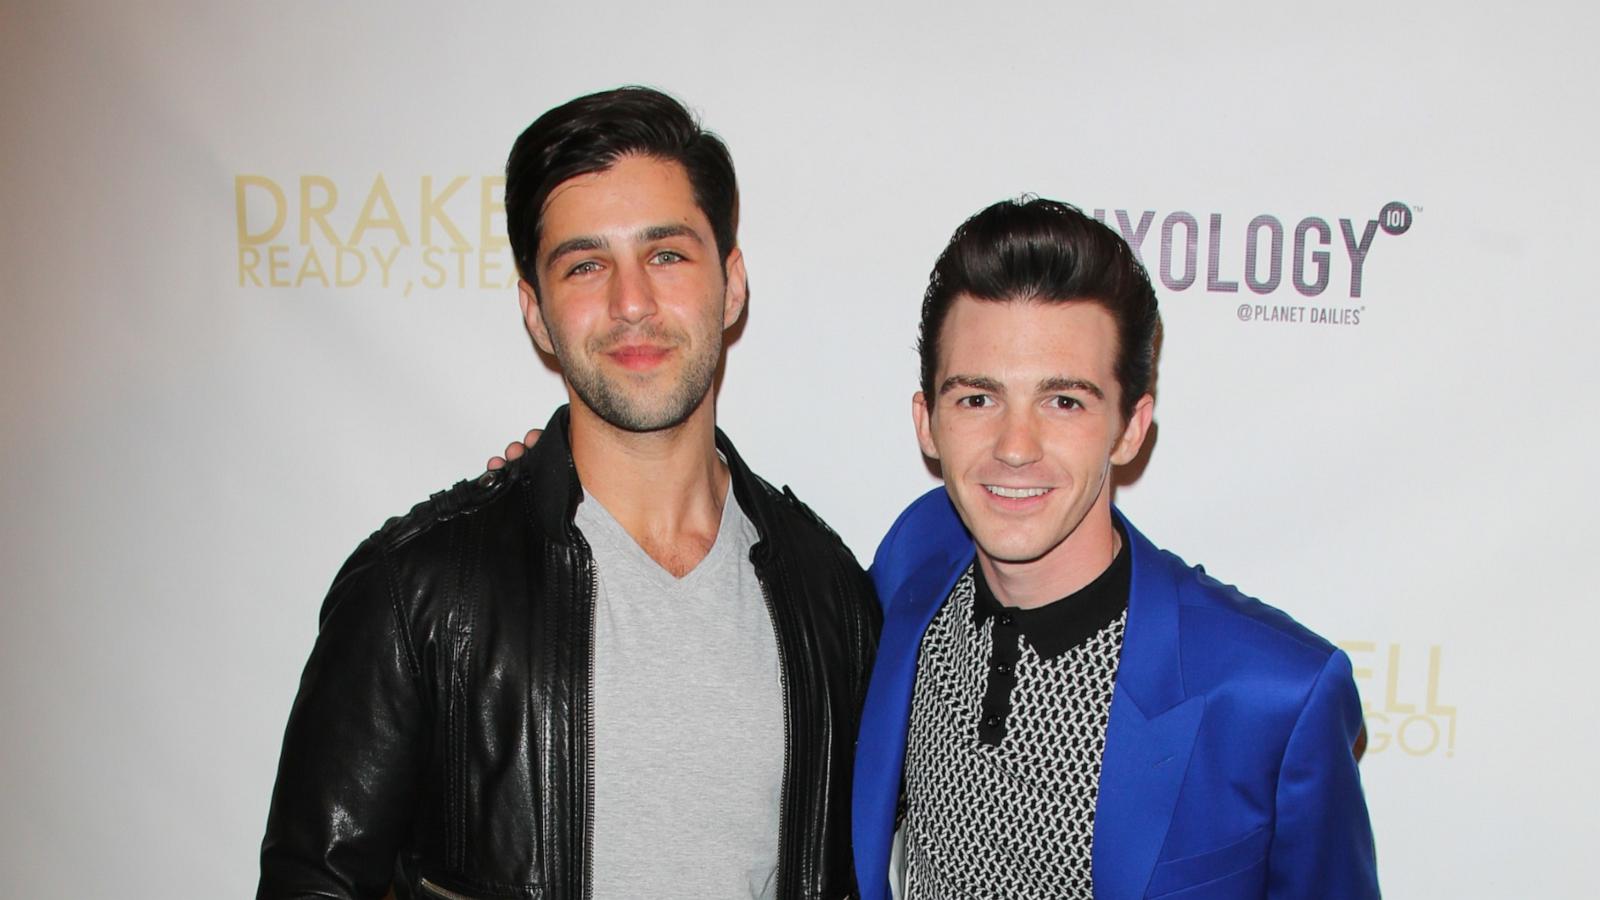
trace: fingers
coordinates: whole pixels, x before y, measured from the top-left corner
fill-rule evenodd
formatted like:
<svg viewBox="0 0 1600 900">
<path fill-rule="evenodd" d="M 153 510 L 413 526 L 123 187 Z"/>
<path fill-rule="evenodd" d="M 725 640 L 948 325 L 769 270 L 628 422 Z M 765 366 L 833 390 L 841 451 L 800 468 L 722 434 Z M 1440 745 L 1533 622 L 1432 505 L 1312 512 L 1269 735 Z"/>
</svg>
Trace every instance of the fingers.
<svg viewBox="0 0 1600 900">
<path fill-rule="evenodd" d="M 486 464 L 489 471 L 493 471 L 504 467 L 508 462 L 520 458 L 528 448 L 537 442 L 542 433 L 542 429 L 530 429 L 526 434 L 522 442 L 513 442 L 507 445 L 504 451 L 504 455 L 490 458 Z"/>
<path fill-rule="evenodd" d="M 505 456 L 507 460 L 515 460 L 524 454 L 528 448 L 536 444 L 543 431 L 539 429 L 529 429 L 521 443 L 514 442 L 505 449 Z"/>
</svg>

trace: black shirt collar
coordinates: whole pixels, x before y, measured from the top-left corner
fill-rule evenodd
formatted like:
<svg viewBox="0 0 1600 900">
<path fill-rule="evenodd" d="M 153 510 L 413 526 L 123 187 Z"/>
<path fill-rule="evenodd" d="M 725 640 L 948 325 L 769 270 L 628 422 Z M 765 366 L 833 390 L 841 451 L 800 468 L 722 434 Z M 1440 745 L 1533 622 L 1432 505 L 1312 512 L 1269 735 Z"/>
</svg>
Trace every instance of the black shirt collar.
<svg viewBox="0 0 1600 900">
<path fill-rule="evenodd" d="M 1118 618 L 1127 607 L 1131 580 L 1131 562 L 1128 539 L 1120 524 L 1116 522 L 1122 546 L 1109 567 L 1090 583 L 1072 594 L 1037 608 L 1006 607 L 998 601 L 984 577 L 981 565 L 974 563 L 975 597 L 973 607 L 974 624 L 980 625 L 992 617 L 1003 623 L 1014 623 L 1041 658 L 1051 659 L 1084 642 Z"/>
</svg>

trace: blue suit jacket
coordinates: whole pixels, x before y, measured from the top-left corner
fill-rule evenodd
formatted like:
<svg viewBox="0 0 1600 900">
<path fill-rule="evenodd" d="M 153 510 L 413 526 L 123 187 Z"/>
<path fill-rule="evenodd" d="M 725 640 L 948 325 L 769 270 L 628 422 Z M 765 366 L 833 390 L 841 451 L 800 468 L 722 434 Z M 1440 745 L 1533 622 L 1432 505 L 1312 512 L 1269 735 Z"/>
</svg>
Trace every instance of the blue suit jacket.
<svg viewBox="0 0 1600 900">
<path fill-rule="evenodd" d="M 1132 574 L 1126 631 L 1115 686 L 1099 784 L 1092 861 L 1096 898 L 1359 900 L 1378 896 L 1373 839 L 1352 748 L 1363 719 L 1346 655 L 1288 617 L 1157 548 L 1116 512 L 1130 539 Z M 942 487 L 917 500 L 896 522 L 878 550 L 871 570 L 885 611 L 881 641 L 866 701 L 856 759 L 853 819 L 856 864 L 863 900 L 888 898 L 888 870 L 918 651 L 924 631 L 976 553 Z"/>
</svg>

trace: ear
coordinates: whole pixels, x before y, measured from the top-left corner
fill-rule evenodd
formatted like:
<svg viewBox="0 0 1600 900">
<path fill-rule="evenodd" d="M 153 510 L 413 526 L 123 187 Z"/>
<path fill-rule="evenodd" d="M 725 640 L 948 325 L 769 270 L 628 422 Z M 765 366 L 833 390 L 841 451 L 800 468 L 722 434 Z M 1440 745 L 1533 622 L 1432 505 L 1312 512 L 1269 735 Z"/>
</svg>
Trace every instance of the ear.
<svg viewBox="0 0 1600 900">
<path fill-rule="evenodd" d="M 914 425 L 921 450 L 925 456 L 937 460 L 940 456 L 932 435 L 931 415 L 933 411 L 929 408 L 924 392 L 919 391 L 914 394 L 912 400 Z"/>
<path fill-rule="evenodd" d="M 1138 455 L 1148 431 L 1153 415 L 1153 396 L 1146 392 L 1137 402 L 1112 452 L 1110 459 L 1114 465 L 1123 465 L 1129 463 Z"/>
<path fill-rule="evenodd" d="M 524 279 L 519 279 L 518 284 L 519 301 L 525 325 L 530 335 L 539 349 L 553 356 L 555 352 L 543 319 L 539 299 L 533 286 Z"/>
<path fill-rule="evenodd" d="M 736 247 L 730 251 L 725 265 L 724 330 L 735 324 L 743 313 L 748 299 L 748 288 L 747 275 L 741 249 Z"/>
</svg>

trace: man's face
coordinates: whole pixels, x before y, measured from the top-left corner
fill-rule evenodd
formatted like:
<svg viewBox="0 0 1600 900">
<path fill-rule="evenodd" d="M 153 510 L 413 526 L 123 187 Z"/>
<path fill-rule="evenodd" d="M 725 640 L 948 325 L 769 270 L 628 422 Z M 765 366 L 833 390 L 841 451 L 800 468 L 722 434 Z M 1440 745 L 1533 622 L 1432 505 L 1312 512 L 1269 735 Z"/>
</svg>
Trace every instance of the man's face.
<svg viewBox="0 0 1600 900">
<path fill-rule="evenodd" d="M 627 156 L 605 171 L 574 177 L 555 188 L 545 205 L 535 266 L 541 291 L 538 297 L 525 281 L 519 285 L 525 322 L 538 347 L 557 357 L 575 400 L 615 427 L 634 432 L 655 431 L 679 425 L 705 403 L 721 353 L 723 331 L 740 317 L 746 294 L 742 254 L 731 251 L 724 271 L 709 222 L 694 200 L 691 183 L 680 164 L 641 156 Z"/>
<path fill-rule="evenodd" d="M 1117 337 L 1113 316 L 1092 302 L 989 302 L 957 297 L 938 337 L 935 397 L 915 396 L 914 417 L 923 453 L 939 460 L 951 499 L 984 555 L 1007 564 L 1072 558 L 1073 537 L 1087 521 L 1093 528 L 1110 529 L 1108 480 L 1112 464 L 1128 463 L 1137 453 L 1150 419 L 1152 399 L 1142 396 L 1126 423 L 1121 416 L 1115 369 Z"/>
</svg>

